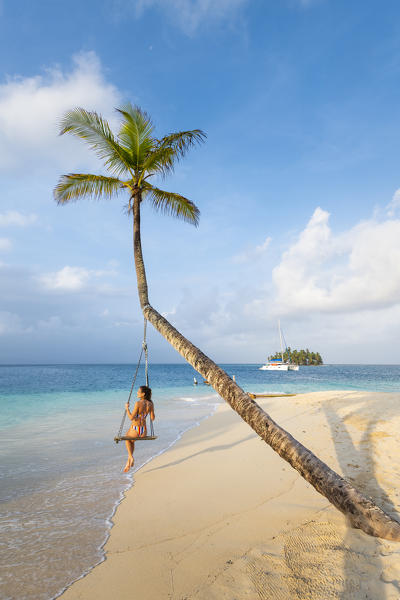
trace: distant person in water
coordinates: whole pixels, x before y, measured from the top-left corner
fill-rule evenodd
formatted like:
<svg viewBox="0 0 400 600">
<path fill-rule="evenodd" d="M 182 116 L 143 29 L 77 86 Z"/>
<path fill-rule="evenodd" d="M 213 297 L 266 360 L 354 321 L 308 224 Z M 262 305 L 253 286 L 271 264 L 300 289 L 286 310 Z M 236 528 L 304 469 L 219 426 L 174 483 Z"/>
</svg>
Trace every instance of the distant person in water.
<svg viewBox="0 0 400 600">
<path fill-rule="evenodd" d="M 137 392 L 138 399 L 135 403 L 134 409 L 130 413 L 128 401 L 125 406 L 127 415 L 131 421 L 131 425 L 126 433 L 126 437 L 137 438 L 143 437 L 147 435 L 146 417 L 149 415 L 153 422 L 155 418 L 154 405 L 151 399 L 152 392 L 150 388 L 146 386 L 140 386 Z M 126 440 L 126 446 L 128 453 L 128 459 L 123 472 L 128 472 L 134 464 L 133 451 L 134 453 L 134 441 L 130 440 Z"/>
</svg>

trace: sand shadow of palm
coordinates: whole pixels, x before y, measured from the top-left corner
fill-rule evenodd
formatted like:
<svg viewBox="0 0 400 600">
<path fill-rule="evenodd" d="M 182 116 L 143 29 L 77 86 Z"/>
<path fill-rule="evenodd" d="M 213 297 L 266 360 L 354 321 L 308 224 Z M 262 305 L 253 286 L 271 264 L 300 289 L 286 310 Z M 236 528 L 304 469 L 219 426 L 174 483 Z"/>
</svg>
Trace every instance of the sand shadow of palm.
<svg viewBox="0 0 400 600">
<path fill-rule="evenodd" d="M 215 452 L 225 451 L 230 449 L 254 438 L 254 433 L 239 440 L 229 444 L 225 444 L 215 445 L 190 455 L 187 455 L 175 461 L 170 462 L 164 465 L 147 470 L 147 472 L 155 471 L 163 469 L 180 464 L 203 454 L 207 454 Z"/>
<path fill-rule="evenodd" d="M 381 414 L 372 414 L 360 421 L 360 407 L 358 403 L 357 409 L 347 414 L 342 419 L 331 402 L 322 407 L 330 427 L 337 457 L 343 477 L 347 479 L 366 496 L 371 497 L 375 503 L 397 520 L 399 516 L 394 503 L 378 481 L 377 464 L 374 447 L 380 433 L 376 431 Z M 363 545 L 369 548 L 368 556 L 362 553 L 358 553 L 356 571 L 358 570 L 360 579 L 364 573 L 373 570 L 375 586 L 373 598 L 379 600 L 386 598 L 386 589 L 380 578 L 383 567 L 379 552 L 381 541 L 349 527 L 343 540 L 343 546 L 351 549 L 356 538 L 363 538 Z M 343 600 L 350 598 L 357 598 L 356 588 L 354 556 L 349 553 L 349 559 L 343 562 L 343 579 L 346 585 L 341 596 Z M 358 422 L 358 430 L 362 422 L 362 435 L 356 447 L 346 422 L 353 422 Z"/>
<path fill-rule="evenodd" d="M 379 435 L 377 428 L 381 415 L 377 414 L 363 420 L 363 433 L 357 448 L 345 422 L 351 422 L 352 418 L 359 418 L 360 411 L 359 407 L 341 418 L 331 403 L 322 407 L 330 427 L 337 457 L 343 476 L 347 479 L 365 495 L 371 497 L 378 505 L 395 519 L 399 520 L 397 509 L 390 497 L 381 486 L 377 478 L 376 459 L 374 455 L 374 446 Z"/>
</svg>

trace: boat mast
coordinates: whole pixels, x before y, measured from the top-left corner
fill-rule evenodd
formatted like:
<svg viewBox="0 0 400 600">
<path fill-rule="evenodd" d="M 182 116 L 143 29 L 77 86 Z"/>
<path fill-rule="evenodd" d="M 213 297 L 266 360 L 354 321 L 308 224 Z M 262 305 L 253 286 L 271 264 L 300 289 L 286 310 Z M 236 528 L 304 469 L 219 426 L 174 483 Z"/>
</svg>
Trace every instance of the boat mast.
<svg viewBox="0 0 400 600">
<path fill-rule="evenodd" d="M 280 319 L 278 319 L 278 325 L 280 341 L 281 351 L 282 363 L 284 362 L 283 351 L 283 347 L 282 336 L 280 324 Z"/>
</svg>

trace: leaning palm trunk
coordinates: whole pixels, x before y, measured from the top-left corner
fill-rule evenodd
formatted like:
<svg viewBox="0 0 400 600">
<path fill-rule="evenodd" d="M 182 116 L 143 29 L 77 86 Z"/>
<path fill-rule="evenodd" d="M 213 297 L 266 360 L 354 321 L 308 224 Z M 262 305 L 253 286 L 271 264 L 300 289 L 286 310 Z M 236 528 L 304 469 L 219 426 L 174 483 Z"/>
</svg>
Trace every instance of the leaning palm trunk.
<svg viewBox="0 0 400 600">
<path fill-rule="evenodd" d="M 324 496 L 338 509 L 347 516 L 354 527 L 362 529 L 365 533 L 386 539 L 400 541 L 400 523 L 393 519 L 362 494 L 287 432 L 273 421 L 269 415 L 252 399 L 217 365 L 181 334 L 161 315 L 149 304 L 145 269 L 142 253 L 140 234 L 140 194 L 134 198 L 133 212 L 134 224 L 134 255 L 140 303 L 144 316 L 165 339 L 181 354 L 186 361 L 210 383 L 215 390 L 264 441 L 306 479 L 318 492 Z"/>
<path fill-rule="evenodd" d="M 372 535 L 400 541 L 400 523 L 392 519 L 315 456 L 278 425 L 221 369 L 170 325 L 149 303 L 146 276 L 142 253 L 140 235 L 140 205 L 143 198 L 147 198 L 156 210 L 167 213 L 197 226 L 200 211 L 190 200 L 176 193 L 164 191 L 149 183 L 149 179 L 155 175 L 165 175 L 173 170 L 174 163 L 182 157 L 191 146 L 205 140 L 204 131 L 196 130 L 172 133 L 160 139 L 154 137 L 154 129 L 148 114 L 129 104 L 117 110 L 122 121 L 118 134 L 114 136 L 107 121 L 96 113 L 77 108 L 64 114 L 61 125 L 61 134 L 70 133 L 85 141 L 103 161 L 111 176 L 76 173 L 61 176 L 53 194 L 57 202 L 63 204 L 85 197 L 96 199 L 101 197 L 110 198 L 122 190 L 130 194 L 129 208 L 134 212 L 134 253 L 140 304 L 145 317 L 199 373 L 203 375 L 226 402 L 252 427 L 255 432 L 335 506 L 349 517 L 353 525 Z"/>
</svg>

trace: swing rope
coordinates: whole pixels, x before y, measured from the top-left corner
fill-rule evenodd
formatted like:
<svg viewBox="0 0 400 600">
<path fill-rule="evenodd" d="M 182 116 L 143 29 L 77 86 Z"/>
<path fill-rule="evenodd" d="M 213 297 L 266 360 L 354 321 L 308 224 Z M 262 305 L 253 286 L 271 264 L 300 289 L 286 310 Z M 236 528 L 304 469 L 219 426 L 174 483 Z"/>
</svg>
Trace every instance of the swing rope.
<svg viewBox="0 0 400 600">
<path fill-rule="evenodd" d="M 128 399 L 128 405 L 131 399 L 134 388 L 140 365 L 142 360 L 143 354 L 145 355 L 145 376 L 146 386 L 149 387 L 148 364 L 148 350 L 146 338 L 147 328 L 147 320 L 148 319 L 144 318 L 144 327 L 142 347 L 136 369 L 132 382 Z M 114 439 L 116 443 L 126 438 L 122 436 L 127 412 L 124 410 L 123 416 L 117 436 Z M 142 436 L 142 438 L 136 438 L 135 441 L 139 439 L 154 439 L 154 434 L 153 423 L 150 419 L 150 436 Z"/>
</svg>

